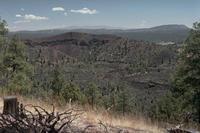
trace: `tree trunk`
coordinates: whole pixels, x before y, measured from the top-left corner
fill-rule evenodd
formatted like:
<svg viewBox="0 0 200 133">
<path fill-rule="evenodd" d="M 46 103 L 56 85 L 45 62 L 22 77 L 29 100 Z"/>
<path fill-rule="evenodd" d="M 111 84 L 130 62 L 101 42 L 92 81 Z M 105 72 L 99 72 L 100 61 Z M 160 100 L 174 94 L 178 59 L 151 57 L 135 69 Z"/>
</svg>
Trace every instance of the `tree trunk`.
<svg viewBox="0 0 200 133">
<path fill-rule="evenodd" d="M 4 97 L 4 101 L 3 114 L 7 114 L 16 115 L 14 116 L 18 115 L 19 111 L 18 104 L 19 106 L 18 100 L 17 102 L 17 97 L 13 96 L 7 96 L 9 97 Z"/>
</svg>

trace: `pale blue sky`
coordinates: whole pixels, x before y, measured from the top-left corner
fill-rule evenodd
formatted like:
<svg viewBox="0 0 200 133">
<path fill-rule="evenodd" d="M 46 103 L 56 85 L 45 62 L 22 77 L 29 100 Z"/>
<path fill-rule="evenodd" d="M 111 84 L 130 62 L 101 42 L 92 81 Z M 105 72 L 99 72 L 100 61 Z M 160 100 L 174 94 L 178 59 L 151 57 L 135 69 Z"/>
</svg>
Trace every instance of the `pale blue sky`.
<svg viewBox="0 0 200 133">
<path fill-rule="evenodd" d="M 1 18 L 7 20 L 10 30 L 34 30 L 43 29 L 60 28 L 72 26 L 110 26 L 114 27 L 135 28 L 141 28 L 167 24 L 184 24 L 191 27 L 193 22 L 200 20 L 200 0 L 0 0 L 0 14 Z"/>
</svg>

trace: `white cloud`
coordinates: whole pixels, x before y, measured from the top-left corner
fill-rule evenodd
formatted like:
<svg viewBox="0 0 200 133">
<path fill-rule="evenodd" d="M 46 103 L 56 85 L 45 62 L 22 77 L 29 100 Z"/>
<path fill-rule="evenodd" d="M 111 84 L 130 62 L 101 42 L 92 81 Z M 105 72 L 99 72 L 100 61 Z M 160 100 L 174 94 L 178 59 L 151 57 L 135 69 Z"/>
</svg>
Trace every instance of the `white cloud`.
<svg viewBox="0 0 200 133">
<path fill-rule="evenodd" d="M 18 27 L 16 26 L 8 26 L 9 31 L 17 31 L 18 29 Z"/>
<path fill-rule="evenodd" d="M 74 13 L 88 14 L 92 15 L 93 14 L 97 14 L 99 12 L 95 9 L 84 8 L 77 10 L 69 10 Z"/>
<path fill-rule="evenodd" d="M 43 16 L 38 16 L 31 14 L 27 14 L 23 15 L 19 14 L 16 14 L 17 19 L 18 18 L 21 18 L 21 20 L 18 20 L 13 22 L 14 24 L 27 23 L 34 21 L 41 20 L 48 20 L 48 18 Z"/>
<path fill-rule="evenodd" d="M 38 16 L 31 14 L 25 14 L 24 17 L 25 20 L 48 20 L 48 18 L 43 16 Z"/>
<path fill-rule="evenodd" d="M 56 7 L 52 8 L 52 11 L 64 11 L 66 10 L 62 7 Z"/>
<path fill-rule="evenodd" d="M 29 20 L 20 20 L 18 21 L 14 21 L 15 24 L 26 23 L 32 22 Z"/>
<path fill-rule="evenodd" d="M 20 14 L 16 14 L 16 17 L 22 17 L 22 15 Z"/>
<path fill-rule="evenodd" d="M 65 11 L 64 16 L 67 16 L 69 14 L 66 12 Z"/>
<path fill-rule="evenodd" d="M 25 9 L 23 8 L 19 9 L 22 11 L 25 11 Z"/>
</svg>

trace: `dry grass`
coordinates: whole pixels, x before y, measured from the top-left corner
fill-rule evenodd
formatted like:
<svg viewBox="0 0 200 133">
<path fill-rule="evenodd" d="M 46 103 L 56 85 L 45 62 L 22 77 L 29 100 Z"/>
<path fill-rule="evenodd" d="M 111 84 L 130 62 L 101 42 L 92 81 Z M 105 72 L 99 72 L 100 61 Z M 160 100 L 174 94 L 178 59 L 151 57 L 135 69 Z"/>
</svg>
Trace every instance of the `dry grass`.
<svg viewBox="0 0 200 133">
<path fill-rule="evenodd" d="M 73 105 L 73 107 L 81 109 L 84 113 L 83 114 L 76 122 L 76 126 L 84 127 L 85 125 L 89 124 L 98 125 L 99 121 L 101 121 L 108 126 L 121 128 L 132 129 L 140 130 L 142 131 L 154 133 L 160 133 L 164 132 L 162 128 L 159 128 L 157 124 L 154 124 L 145 119 L 141 117 L 125 116 L 118 116 L 114 115 L 109 112 L 105 111 L 104 109 L 92 110 L 91 107 L 87 106 L 88 107 L 82 107 L 75 105 Z M 52 104 L 44 101 L 43 100 L 26 98 L 19 96 L 17 96 L 20 102 L 21 102 L 25 105 L 28 104 L 37 105 L 42 107 L 49 111 L 52 110 Z M 57 110 L 60 111 L 65 110 L 72 106 L 68 104 L 64 106 L 56 106 Z M 0 103 L 0 108 L 2 111 L 3 105 L 3 101 L 1 96 Z"/>
<path fill-rule="evenodd" d="M 163 131 L 164 130 L 160 128 L 155 124 L 153 124 L 147 120 L 141 117 L 125 116 L 117 116 L 110 113 L 104 110 L 99 110 L 98 108 L 98 111 L 94 111 L 89 109 L 89 110 L 86 111 L 86 115 L 85 116 L 87 120 L 93 123 L 98 123 L 99 121 L 100 120 L 104 122 L 105 124 L 114 127 L 125 128 L 129 129 L 128 128 L 139 130 L 143 130 L 149 132 L 158 133 L 162 133 Z"/>
</svg>

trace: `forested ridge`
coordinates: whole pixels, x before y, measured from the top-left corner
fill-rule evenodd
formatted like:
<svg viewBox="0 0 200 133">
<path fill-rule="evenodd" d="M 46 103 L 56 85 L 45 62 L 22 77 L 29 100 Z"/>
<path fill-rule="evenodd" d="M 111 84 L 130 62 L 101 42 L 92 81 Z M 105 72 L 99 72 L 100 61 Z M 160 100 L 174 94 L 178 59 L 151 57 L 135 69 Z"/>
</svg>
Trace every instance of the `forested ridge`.
<svg viewBox="0 0 200 133">
<path fill-rule="evenodd" d="M 112 111 L 123 115 L 127 114 L 138 115 L 143 115 L 154 120 L 158 120 L 173 123 L 185 122 L 200 123 L 200 81 L 199 76 L 200 72 L 200 40 L 199 23 L 195 23 L 194 27 L 189 36 L 182 46 L 174 44 L 172 45 L 160 45 L 149 42 L 135 40 L 131 40 L 113 35 L 96 35 L 84 33 L 71 32 L 55 36 L 45 38 L 21 41 L 17 36 L 10 39 L 8 36 L 8 31 L 6 22 L 2 20 L 0 23 L 0 65 L 1 69 L 0 84 L 1 92 L 8 94 L 18 94 L 30 97 L 49 99 L 55 99 L 61 103 L 71 102 L 83 105 L 88 103 L 93 108 L 103 107 Z M 187 117 L 189 114 L 190 118 Z"/>
</svg>

